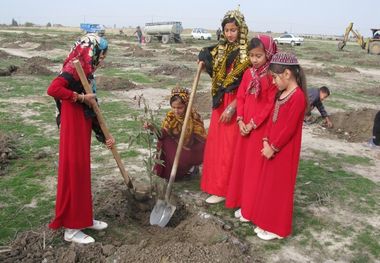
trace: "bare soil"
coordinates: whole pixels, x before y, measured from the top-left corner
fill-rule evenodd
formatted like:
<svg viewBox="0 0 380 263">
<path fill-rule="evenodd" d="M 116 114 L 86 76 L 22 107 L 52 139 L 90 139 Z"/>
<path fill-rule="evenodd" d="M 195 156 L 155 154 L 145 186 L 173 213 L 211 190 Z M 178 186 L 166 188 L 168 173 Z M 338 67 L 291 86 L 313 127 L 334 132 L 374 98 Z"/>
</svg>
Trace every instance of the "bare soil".
<svg viewBox="0 0 380 263">
<path fill-rule="evenodd" d="M 15 142 L 14 137 L 11 136 L 0 132 L 0 176 L 2 176 L 6 174 L 6 168 L 9 162 L 9 160 L 14 159 L 17 157 L 15 151 Z"/>
<path fill-rule="evenodd" d="M 163 75 L 176 77 L 181 78 L 188 76 L 191 71 L 187 66 L 183 65 L 178 66 L 176 65 L 167 64 L 160 66 L 151 71 L 151 74 L 154 75 Z"/>
<path fill-rule="evenodd" d="M 96 78 L 97 84 L 98 86 L 105 90 L 125 90 L 125 91 L 137 88 L 137 85 L 129 80 L 124 78 L 116 77 L 112 77 L 100 76 Z"/>
<path fill-rule="evenodd" d="M 339 138 L 344 139 L 350 142 L 363 142 L 369 139 L 372 135 L 372 131 L 374 118 L 377 111 L 372 109 L 363 109 L 347 112 L 343 112 L 335 113 L 331 116 L 334 126 L 330 131 L 338 136 Z"/>
<path fill-rule="evenodd" d="M 380 97 L 380 86 L 377 87 L 368 89 L 364 89 L 359 92 L 361 93 L 368 96 L 373 96 Z"/>
<path fill-rule="evenodd" d="M 125 189 L 124 185 L 109 182 L 106 186 L 110 191 L 110 196 L 99 198 L 94 201 L 98 216 L 109 222 L 110 226 L 106 231 L 98 232 L 84 231 L 92 235 L 97 234 L 96 238 L 102 241 L 93 244 L 84 246 L 73 244 L 69 245 L 62 240 L 63 231 L 51 231 L 45 227 L 32 231 L 27 231 L 19 234 L 9 247 L 9 251 L 0 254 L 0 262 L 111 262 L 115 261 L 120 262 L 237 262 L 263 262 L 260 258 L 254 259 L 248 255 L 249 246 L 222 228 L 220 222 L 214 220 L 212 216 L 194 211 L 179 198 L 174 196 L 174 203 L 178 209 L 167 227 L 163 228 L 149 225 L 149 219 L 150 211 L 155 203 L 152 198 L 143 202 L 135 200 Z"/>
</svg>

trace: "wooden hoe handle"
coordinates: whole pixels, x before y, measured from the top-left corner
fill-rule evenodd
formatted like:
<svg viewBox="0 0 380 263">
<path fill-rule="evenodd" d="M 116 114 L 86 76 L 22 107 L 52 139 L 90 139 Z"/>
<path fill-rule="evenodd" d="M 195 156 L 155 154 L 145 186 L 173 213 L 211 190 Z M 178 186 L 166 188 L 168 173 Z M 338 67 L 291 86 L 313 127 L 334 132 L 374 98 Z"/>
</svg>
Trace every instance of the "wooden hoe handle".
<svg viewBox="0 0 380 263">
<path fill-rule="evenodd" d="M 128 187 L 128 188 L 133 189 L 133 185 L 132 182 L 125 169 L 123 163 L 119 154 L 114 144 L 111 149 L 114 158 L 117 164 L 125 182 Z M 89 83 L 86 77 L 82 67 L 79 61 L 77 59 L 73 62 L 82 84 L 87 94 L 91 94 L 93 93 Z M 108 129 L 105 121 L 103 116 L 97 103 L 93 103 L 92 108 L 96 114 L 97 118 L 98 121 L 102 131 L 104 133 L 106 140 L 110 138 L 111 136 Z"/>
</svg>

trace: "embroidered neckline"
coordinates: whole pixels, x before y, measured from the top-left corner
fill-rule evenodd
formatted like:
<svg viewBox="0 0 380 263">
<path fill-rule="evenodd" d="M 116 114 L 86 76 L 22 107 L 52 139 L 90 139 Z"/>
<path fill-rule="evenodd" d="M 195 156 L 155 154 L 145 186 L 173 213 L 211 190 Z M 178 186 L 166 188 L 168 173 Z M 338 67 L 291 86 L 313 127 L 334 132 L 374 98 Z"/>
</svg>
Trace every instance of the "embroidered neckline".
<svg viewBox="0 0 380 263">
<path fill-rule="evenodd" d="M 272 119 L 273 123 L 277 122 L 279 110 L 281 106 L 285 104 L 292 96 L 298 88 L 295 88 L 294 90 L 289 93 L 286 97 L 280 100 L 280 98 L 277 99 L 275 103 L 275 106 L 273 115 Z"/>
</svg>

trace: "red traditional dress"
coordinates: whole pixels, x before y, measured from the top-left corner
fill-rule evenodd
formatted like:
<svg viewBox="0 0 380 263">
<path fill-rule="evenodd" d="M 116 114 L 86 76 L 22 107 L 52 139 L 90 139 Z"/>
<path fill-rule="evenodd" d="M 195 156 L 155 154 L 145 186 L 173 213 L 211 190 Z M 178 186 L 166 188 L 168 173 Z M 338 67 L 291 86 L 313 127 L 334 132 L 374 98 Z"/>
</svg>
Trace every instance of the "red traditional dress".
<svg viewBox="0 0 380 263">
<path fill-rule="evenodd" d="M 273 112 L 268 123 L 264 138 L 277 152 L 272 159 L 267 159 L 263 157 L 263 165 L 257 188 L 257 193 L 254 201 L 253 214 L 252 218 L 255 224 L 264 230 L 274 233 L 282 237 L 290 235 L 292 227 L 293 199 L 296 177 L 298 169 L 301 145 L 303 119 L 306 107 L 306 101 L 302 89 L 298 87 L 284 99 L 277 99 Z"/>
<path fill-rule="evenodd" d="M 245 73 L 241 84 L 238 91 L 237 100 L 237 115 L 242 118 L 243 122 L 247 124 L 252 121 L 256 128 L 247 136 L 238 135 L 236 141 L 236 146 L 233 164 L 226 201 L 226 207 L 232 208 L 237 207 L 242 207 L 242 212 L 251 207 L 254 196 L 258 178 L 261 168 L 261 159 L 262 139 L 270 113 L 273 108 L 276 94 L 278 90 L 273 83 L 271 75 L 266 71 L 264 75 L 260 78 L 260 90 L 259 95 L 256 95 L 257 90 L 250 90 L 249 88 L 253 79 L 252 74 L 252 69 L 248 69 Z M 245 212 L 244 218 L 249 219 Z"/>
<path fill-rule="evenodd" d="M 244 17 L 238 10 L 230 11 L 224 16 L 223 21 L 229 21 L 234 18 L 239 28 L 239 35 L 237 40 L 233 43 L 229 42 L 223 33 L 219 42 L 216 46 L 205 48 L 199 53 L 199 60 L 205 63 L 206 70 L 212 78 L 212 90 L 213 108 L 208 133 L 205 150 L 201 183 L 201 190 L 210 194 L 222 197 L 226 196 L 236 142 L 236 138 L 238 135 L 238 128 L 236 125 L 236 114 L 234 114 L 229 123 L 222 123 L 219 119 L 228 106 L 235 101 L 238 87 L 241 81 L 244 71 L 249 67 L 250 63 L 247 54 L 247 40 L 248 28 L 245 22 Z"/>
<path fill-rule="evenodd" d="M 92 197 L 91 192 L 90 146 L 91 142 L 91 130 L 95 122 L 97 124 L 94 112 L 83 103 L 76 102 L 76 93 L 80 93 L 84 92 L 77 73 L 73 64 L 73 60 L 77 58 L 80 62 L 88 79 L 92 76 L 98 61 L 98 56 L 101 49 L 106 50 L 106 42 L 102 42 L 103 46 L 101 48 L 100 41 L 102 39 L 94 35 L 87 35 L 78 41 L 65 61 L 60 75 L 53 80 L 47 91 L 47 94 L 55 98 L 60 112 L 57 122 L 60 128 L 58 180 L 56 202 L 55 217 L 49 225 L 50 228 L 55 229 L 62 227 L 73 229 L 82 229 L 93 225 Z M 104 142 L 104 135 L 99 133 L 98 139 Z M 97 128 L 97 133 L 101 130 Z"/>
<path fill-rule="evenodd" d="M 187 126 L 187 130 L 185 134 L 184 145 L 177 168 L 176 179 L 180 179 L 190 175 L 189 170 L 194 166 L 202 164 L 203 160 L 203 155 L 206 136 L 206 132 L 199 114 L 194 109 L 190 116 Z M 164 119 L 160 139 L 159 137 L 158 147 L 161 152 L 160 158 L 163 162 L 163 164 L 157 164 L 154 168 L 156 175 L 169 180 L 177 148 L 184 120 L 184 116 L 179 117 L 174 115 L 173 111 L 169 111 Z"/>
<path fill-rule="evenodd" d="M 272 57 L 277 51 L 277 46 L 271 37 L 264 35 L 258 35 L 257 37 L 262 43 L 265 49 L 267 62 L 259 68 L 251 68 L 247 69 L 243 76 L 243 79 L 239 87 L 237 97 L 237 118 L 241 119 L 245 124 L 252 123 L 254 127 L 250 134 L 246 136 L 238 135 L 236 139 L 236 146 L 234 158 L 226 201 L 226 207 L 232 208 L 236 207 L 249 208 L 252 206 L 252 201 L 254 197 L 257 180 L 261 166 L 261 157 L 262 139 L 266 126 L 267 121 L 274 104 L 277 88 L 273 83 L 272 77 L 268 72 L 268 68 Z"/>
</svg>

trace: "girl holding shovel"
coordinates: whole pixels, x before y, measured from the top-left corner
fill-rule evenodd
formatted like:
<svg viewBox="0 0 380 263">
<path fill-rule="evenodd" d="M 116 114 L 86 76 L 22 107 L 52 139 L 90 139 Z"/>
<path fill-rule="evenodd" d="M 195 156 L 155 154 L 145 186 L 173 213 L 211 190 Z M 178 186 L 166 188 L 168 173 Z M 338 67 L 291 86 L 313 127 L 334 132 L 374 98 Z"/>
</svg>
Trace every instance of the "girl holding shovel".
<svg viewBox="0 0 380 263">
<path fill-rule="evenodd" d="M 212 79 L 212 85 L 211 89 L 212 99 L 212 113 L 205 151 L 203 169 L 201 183 L 201 189 L 205 192 L 211 195 L 206 201 L 208 203 L 218 203 L 224 200 L 227 193 L 229 178 L 231 171 L 236 141 L 239 132 L 236 122 L 236 94 L 244 72 L 249 67 L 250 63 L 247 51 L 247 39 L 248 29 L 243 14 L 238 10 L 234 10 L 226 13 L 222 22 L 222 35 L 217 45 L 202 49 L 198 57 L 200 62 L 204 62 L 206 71 Z"/>
<path fill-rule="evenodd" d="M 90 107 L 96 103 L 95 94 L 85 94 L 77 72 L 73 64 L 73 60 L 79 60 L 88 79 L 93 79 L 93 73 L 106 55 L 108 44 L 104 38 L 94 34 L 88 34 L 77 41 L 65 61 L 59 76 L 53 80 L 46 93 L 55 98 L 60 113 L 56 123 L 60 126 L 60 135 L 58 180 L 56 202 L 55 217 L 49 225 L 51 229 L 65 228 L 64 237 L 66 241 L 85 244 L 95 242 L 93 238 L 85 234 L 80 230 L 87 229 L 103 230 L 108 226 L 105 222 L 94 220 L 92 208 L 91 181 L 90 154 L 91 128 L 97 133 L 97 138 L 111 148 L 115 142 L 112 136 L 106 141 L 97 123 L 96 115 Z"/>
</svg>

